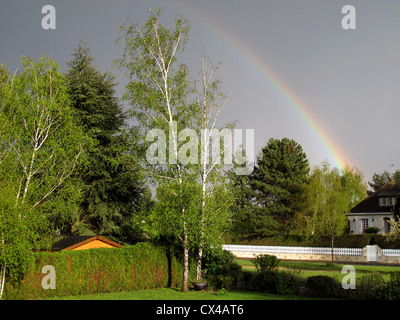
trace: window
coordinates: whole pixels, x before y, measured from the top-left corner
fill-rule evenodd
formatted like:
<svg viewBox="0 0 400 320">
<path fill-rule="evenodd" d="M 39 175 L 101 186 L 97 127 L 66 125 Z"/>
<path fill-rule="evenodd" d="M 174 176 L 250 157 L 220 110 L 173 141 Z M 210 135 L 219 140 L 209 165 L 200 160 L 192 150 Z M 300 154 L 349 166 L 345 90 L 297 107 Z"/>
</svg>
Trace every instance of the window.
<svg viewBox="0 0 400 320">
<path fill-rule="evenodd" d="M 395 204 L 396 198 L 394 197 L 380 197 L 379 200 L 379 205 L 382 206 L 394 206 Z"/>
<path fill-rule="evenodd" d="M 363 230 L 369 227 L 369 223 L 368 219 L 361 219 L 362 225 L 362 231 L 365 231 Z"/>
</svg>

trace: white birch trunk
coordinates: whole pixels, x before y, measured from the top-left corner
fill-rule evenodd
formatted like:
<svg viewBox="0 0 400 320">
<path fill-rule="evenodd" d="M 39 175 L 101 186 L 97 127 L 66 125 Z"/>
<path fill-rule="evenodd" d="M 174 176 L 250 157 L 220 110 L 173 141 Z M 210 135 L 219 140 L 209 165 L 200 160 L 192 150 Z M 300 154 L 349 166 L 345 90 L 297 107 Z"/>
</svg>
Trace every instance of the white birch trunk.
<svg viewBox="0 0 400 320">
<path fill-rule="evenodd" d="M 6 263 L 5 263 L 0 266 L 0 299 L 2 298 L 4 290 L 5 284 L 5 275 L 6 267 Z"/>
<path fill-rule="evenodd" d="M 5 262 L 1 265 L 0 266 L 0 299 L 2 298 L 4 290 L 5 284 L 5 276 L 6 266 L 6 262 Z M 4 236 L 2 233 L 2 239 L 1 244 L 4 249 Z"/>
</svg>

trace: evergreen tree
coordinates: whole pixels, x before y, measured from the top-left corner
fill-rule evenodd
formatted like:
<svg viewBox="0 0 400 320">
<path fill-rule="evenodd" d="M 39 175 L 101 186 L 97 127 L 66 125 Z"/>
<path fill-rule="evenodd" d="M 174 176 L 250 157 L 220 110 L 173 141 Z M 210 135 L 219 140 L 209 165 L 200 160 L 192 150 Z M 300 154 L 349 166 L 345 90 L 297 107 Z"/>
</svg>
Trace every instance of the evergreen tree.
<svg viewBox="0 0 400 320">
<path fill-rule="evenodd" d="M 373 177 L 372 178 L 372 182 L 368 182 L 369 186 L 373 189 L 370 193 L 370 194 L 380 189 L 381 187 L 390 182 L 399 182 L 400 180 L 400 170 L 396 170 L 392 175 L 388 171 L 384 171 L 384 172 L 380 174 L 374 173 Z"/>
<path fill-rule="evenodd" d="M 280 233 L 284 230 L 289 231 L 290 223 L 295 211 L 297 200 L 301 193 L 301 186 L 307 179 L 309 171 L 309 164 L 305 154 L 301 146 L 296 141 L 285 138 L 281 140 L 277 139 L 270 139 L 268 143 L 262 150 L 253 173 L 250 177 L 250 184 L 251 188 L 254 192 L 254 202 L 252 218 L 256 233 L 265 236 Z"/>
<path fill-rule="evenodd" d="M 256 227 L 254 219 L 252 219 L 254 210 L 253 197 L 254 199 L 254 191 L 250 188 L 248 175 L 236 175 L 233 170 L 229 172 L 229 176 L 231 180 L 231 186 L 234 199 L 234 203 L 232 207 L 232 227 L 230 232 L 233 237 L 239 237 L 253 233 Z"/>
<path fill-rule="evenodd" d="M 99 234 L 129 242 L 134 240 L 135 236 L 134 223 L 135 215 L 139 209 L 142 196 L 141 180 L 139 167 L 136 160 L 134 138 L 131 132 L 125 129 L 126 116 L 115 95 L 115 88 L 114 77 L 108 73 L 101 73 L 93 64 L 93 58 L 85 43 L 82 40 L 73 54 L 73 59 L 68 64 L 69 68 L 67 75 L 69 93 L 77 121 L 94 141 L 94 146 L 85 150 L 84 156 L 85 162 L 78 167 L 74 177 L 81 191 L 81 198 L 74 218 L 70 218 L 69 231 L 74 234 Z"/>
</svg>

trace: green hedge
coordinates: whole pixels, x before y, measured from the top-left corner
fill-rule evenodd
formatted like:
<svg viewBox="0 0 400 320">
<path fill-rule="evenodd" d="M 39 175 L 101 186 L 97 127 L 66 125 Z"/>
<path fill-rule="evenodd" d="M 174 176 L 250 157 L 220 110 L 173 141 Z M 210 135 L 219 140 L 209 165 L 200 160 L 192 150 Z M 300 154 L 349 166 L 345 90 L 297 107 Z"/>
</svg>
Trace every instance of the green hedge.
<svg viewBox="0 0 400 320">
<path fill-rule="evenodd" d="M 157 247 L 149 243 L 139 243 L 133 246 L 109 249 L 105 248 L 75 251 L 64 251 L 52 253 L 48 252 L 35 252 L 35 261 L 28 269 L 20 283 L 6 283 L 6 299 L 34 299 L 55 296 L 86 294 L 156 288 L 171 286 L 180 286 L 182 275 L 182 265 L 172 250 L 165 247 Z M 42 289 L 42 279 L 47 275 L 40 273 L 44 265 L 50 265 L 55 268 L 56 276 L 56 289 Z"/>
</svg>

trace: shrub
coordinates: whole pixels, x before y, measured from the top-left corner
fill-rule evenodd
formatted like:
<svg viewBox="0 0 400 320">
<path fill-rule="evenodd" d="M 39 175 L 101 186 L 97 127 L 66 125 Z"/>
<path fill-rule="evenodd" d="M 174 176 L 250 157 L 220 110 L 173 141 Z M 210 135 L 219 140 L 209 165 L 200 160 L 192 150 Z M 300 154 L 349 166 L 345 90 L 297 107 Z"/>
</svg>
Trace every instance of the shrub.
<svg viewBox="0 0 400 320">
<path fill-rule="evenodd" d="M 275 277 L 275 273 L 274 271 L 266 270 L 268 271 L 264 271 L 258 272 L 254 274 L 253 275 L 250 280 L 250 289 L 253 290 L 261 292 L 276 293 Z"/>
<path fill-rule="evenodd" d="M 269 270 L 265 270 L 267 271 L 262 271 L 252 274 L 249 285 L 250 289 L 261 292 L 266 292 L 276 294 L 285 294 L 292 293 L 294 289 L 297 279 L 299 272 L 293 271 L 282 271 L 274 270 L 276 271 Z"/>
<path fill-rule="evenodd" d="M 6 299 L 34 299 L 40 297 L 73 295 L 130 290 L 155 288 L 171 286 L 179 286 L 181 282 L 182 266 L 171 249 L 166 247 L 158 247 L 146 242 L 127 247 L 110 249 L 104 248 L 74 251 L 63 251 L 52 253 L 36 253 L 36 262 L 31 265 L 20 283 L 11 285 L 6 288 Z M 56 289 L 44 290 L 40 284 L 45 275 L 41 273 L 42 267 L 46 265 L 54 266 L 56 273 Z"/>
<path fill-rule="evenodd" d="M 315 297 L 324 298 L 331 298 L 339 296 L 339 289 L 338 284 L 335 279 L 331 277 L 322 275 L 312 276 L 307 278 L 306 285 L 308 295 Z"/>
<path fill-rule="evenodd" d="M 262 254 L 257 256 L 251 261 L 255 264 L 257 271 L 270 271 L 277 270 L 279 265 L 280 261 L 276 256 L 272 255 L 264 254 Z"/>
<path fill-rule="evenodd" d="M 367 227 L 369 228 L 365 228 L 363 231 L 363 234 L 378 234 L 380 230 L 378 227 Z"/>
<path fill-rule="evenodd" d="M 373 291 L 376 299 L 381 300 L 400 300 L 400 272 L 396 271 L 397 272 L 391 272 L 390 275 L 390 280 L 387 282 L 383 282 L 375 287 Z"/>
<path fill-rule="evenodd" d="M 351 299 L 355 299 L 368 300 L 376 299 L 377 294 L 378 293 L 374 291 L 384 282 L 382 275 L 378 273 L 374 273 L 372 274 L 364 275 L 357 280 L 356 290 L 346 290 L 345 294 Z"/>
<path fill-rule="evenodd" d="M 233 289 L 236 287 L 239 274 L 241 267 L 235 261 L 235 256 L 231 252 L 224 250 L 214 250 L 206 254 L 204 258 L 203 263 L 203 268 L 206 277 L 211 287 L 218 289 L 224 288 L 230 290 L 228 289 Z"/>
</svg>

